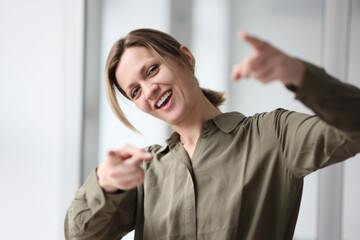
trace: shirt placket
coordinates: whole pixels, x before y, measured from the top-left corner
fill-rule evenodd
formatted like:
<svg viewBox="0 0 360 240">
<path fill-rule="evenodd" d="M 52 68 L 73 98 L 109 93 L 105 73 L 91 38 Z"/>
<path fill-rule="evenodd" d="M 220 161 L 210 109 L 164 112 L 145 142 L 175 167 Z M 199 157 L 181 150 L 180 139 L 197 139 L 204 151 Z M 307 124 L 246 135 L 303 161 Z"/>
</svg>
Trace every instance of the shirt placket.
<svg viewBox="0 0 360 240">
<path fill-rule="evenodd" d="M 186 199 L 185 205 L 186 213 L 186 224 L 187 222 L 186 231 L 186 239 L 196 240 L 197 238 L 197 227 L 196 218 L 197 220 L 196 211 L 196 188 L 195 179 L 192 166 L 187 154 L 184 148 L 182 146 L 182 151 L 183 151 L 181 159 L 181 161 L 185 166 L 187 168 L 191 181 L 191 185 L 192 186 L 185 189 Z"/>
<path fill-rule="evenodd" d="M 196 181 L 194 173 L 192 164 L 185 149 L 181 146 L 182 153 L 181 162 L 187 167 L 188 173 L 191 177 L 192 183 L 191 188 L 187 189 L 186 194 L 186 205 L 187 215 L 186 213 L 187 219 L 187 228 L 188 230 L 187 239 L 197 239 L 197 218 L 196 199 L 197 195 L 196 186 Z M 202 150 L 201 146 L 203 141 L 208 138 L 209 127 L 204 126 L 206 127 L 201 134 L 196 145 L 193 157 L 193 159 L 202 155 L 200 154 L 197 152 Z"/>
</svg>

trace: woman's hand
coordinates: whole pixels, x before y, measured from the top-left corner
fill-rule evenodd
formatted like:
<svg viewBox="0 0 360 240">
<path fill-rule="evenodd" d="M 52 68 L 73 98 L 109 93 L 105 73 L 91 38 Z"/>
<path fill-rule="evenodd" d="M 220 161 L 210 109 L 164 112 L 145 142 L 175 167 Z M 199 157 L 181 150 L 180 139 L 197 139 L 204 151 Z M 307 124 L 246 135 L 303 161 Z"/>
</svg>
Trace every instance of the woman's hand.
<svg viewBox="0 0 360 240">
<path fill-rule="evenodd" d="M 98 167 L 97 172 L 97 176 L 99 180 L 100 185 L 104 191 L 110 193 L 115 192 L 118 190 L 129 190 L 143 183 L 144 179 L 144 171 L 140 165 L 142 161 L 150 161 L 152 158 L 152 154 L 141 149 L 130 145 L 124 145 L 114 151 L 109 151 L 107 157 L 103 163 Z"/>
<path fill-rule="evenodd" d="M 289 56 L 279 50 L 268 43 L 257 38 L 249 35 L 244 32 L 240 32 L 239 37 L 253 48 L 252 54 L 246 57 L 238 64 L 234 65 L 231 77 L 233 80 L 237 80 L 243 77 L 252 77 L 263 83 L 267 83 L 277 79 L 281 80 L 286 86 L 294 86 L 298 88 L 302 85 L 305 72 L 305 68 L 304 63 L 297 59 Z"/>
</svg>

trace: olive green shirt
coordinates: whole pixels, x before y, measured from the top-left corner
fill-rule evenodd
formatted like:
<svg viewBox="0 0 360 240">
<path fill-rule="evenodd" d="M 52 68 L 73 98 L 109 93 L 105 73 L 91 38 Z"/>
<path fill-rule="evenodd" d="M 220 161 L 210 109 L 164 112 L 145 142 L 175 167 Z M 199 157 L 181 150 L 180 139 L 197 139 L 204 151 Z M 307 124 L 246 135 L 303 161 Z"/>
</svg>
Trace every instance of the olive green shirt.
<svg viewBox="0 0 360 240">
<path fill-rule="evenodd" d="M 315 112 L 317 116 L 311 116 L 281 109 L 248 117 L 236 112 L 222 114 L 205 122 L 191 161 L 187 153 L 179 141 L 179 134 L 173 133 L 164 146 L 154 145 L 147 148 L 154 156 L 152 162 L 144 163 L 145 177 L 144 184 L 133 190 L 112 194 L 104 193 L 99 185 L 95 170 L 89 177 L 86 182 L 78 191 L 67 213 L 65 221 L 65 231 L 66 239 L 119 239 L 131 230 L 135 229 L 135 239 L 159 240 L 164 239 L 202 239 L 207 240 L 244 239 L 249 240 L 264 239 L 269 240 L 292 239 L 298 215 L 303 186 L 303 177 L 316 170 L 347 159 L 360 151 L 360 90 L 352 86 L 342 83 L 328 75 L 321 69 L 306 63 L 306 73 L 302 87 L 296 90 L 296 97 Z"/>
</svg>

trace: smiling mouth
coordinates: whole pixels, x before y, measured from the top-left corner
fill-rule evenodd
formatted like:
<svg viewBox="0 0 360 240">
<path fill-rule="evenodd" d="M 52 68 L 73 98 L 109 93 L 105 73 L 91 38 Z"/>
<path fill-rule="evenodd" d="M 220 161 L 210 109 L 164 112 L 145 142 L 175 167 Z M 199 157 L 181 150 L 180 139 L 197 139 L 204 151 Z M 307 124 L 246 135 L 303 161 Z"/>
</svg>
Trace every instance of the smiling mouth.
<svg viewBox="0 0 360 240">
<path fill-rule="evenodd" d="M 172 94 L 172 90 L 170 90 L 166 92 L 156 104 L 157 109 L 158 108 L 160 108 L 165 105 L 166 105 Z"/>
</svg>

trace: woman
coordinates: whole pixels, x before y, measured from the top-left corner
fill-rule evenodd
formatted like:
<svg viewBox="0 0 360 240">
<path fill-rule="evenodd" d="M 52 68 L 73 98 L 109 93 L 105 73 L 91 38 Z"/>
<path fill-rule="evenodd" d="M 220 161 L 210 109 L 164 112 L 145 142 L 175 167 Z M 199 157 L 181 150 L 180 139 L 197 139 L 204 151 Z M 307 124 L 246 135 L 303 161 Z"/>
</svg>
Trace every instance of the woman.
<svg viewBox="0 0 360 240">
<path fill-rule="evenodd" d="M 296 92 L 296 98 L 312 109 L 318 116 L 310 116 L 280 109 L 267 113 L 246 117 L 239 113 L 221 113 L 218 107 L 224 100 L 221 93 L 200 88 L 194 74 L 195 60 L 190 50 L 165 33 L 149 29 L 140 29 L 132 32 L 114 44 L 109 54 L 106 67 L 106 90 L 113 111 L 124 124 L 135 130 L 125 117 L 119 106 L 116 96 L 117 91 L 135 103 L 139 109 L 168 123 L 175 131 L 164 146 L 153 145 L 141 150 L 128 144 L 109 152 L 105 160 L 89 177 L 84 185 L 80 188 L 68 210 L 65 222 L 65 234 L 67 239 L 118 239 L 135 228 L 135 239 L 292 239 L 300 204 L 304 176 L 318 169 L 346 159 L 360 151 L 360 114 L 352 114 L 360 108 L 360 91 L 355 87 L 339 82 L 317 67 L 288 56 L 269 44 L 242 32 L 241 38 L 252 46 L 254 53 L 233 68 L 232 78 L 236 80 L 250 75 L 264 83 L 279 79 L 292 91 Z"/>
</svg>

